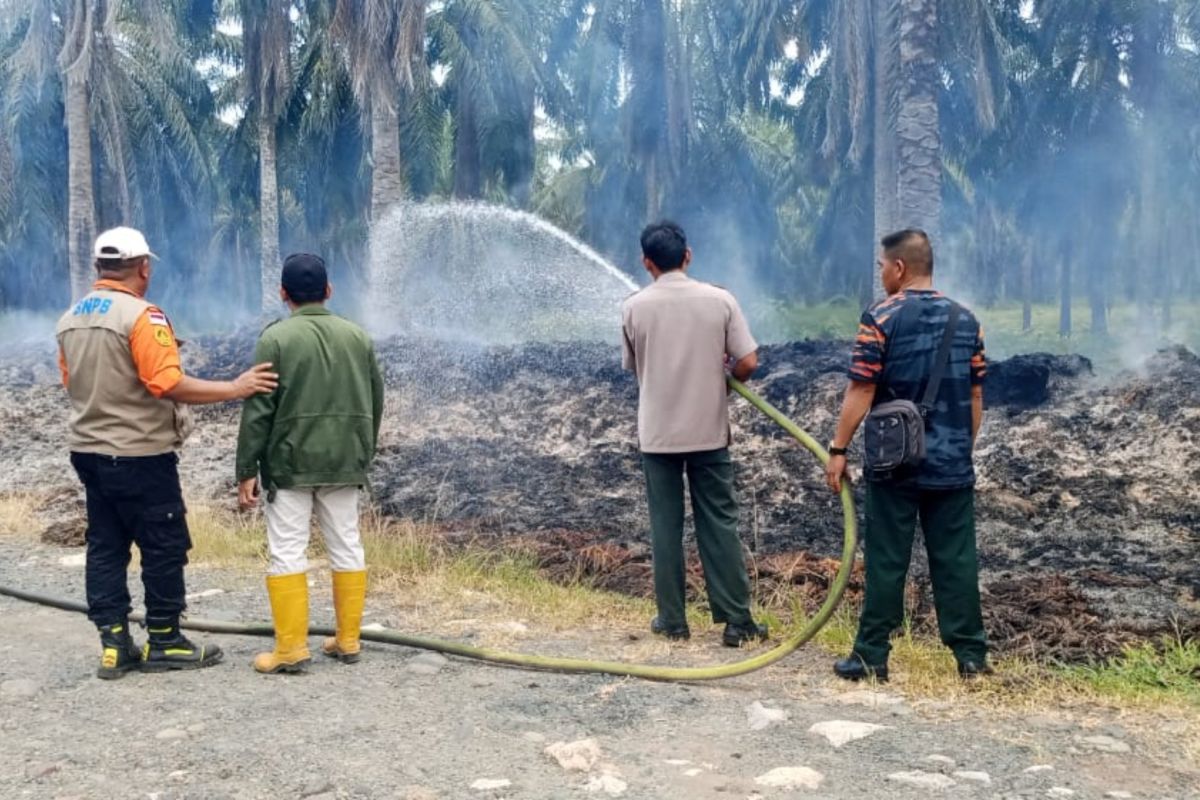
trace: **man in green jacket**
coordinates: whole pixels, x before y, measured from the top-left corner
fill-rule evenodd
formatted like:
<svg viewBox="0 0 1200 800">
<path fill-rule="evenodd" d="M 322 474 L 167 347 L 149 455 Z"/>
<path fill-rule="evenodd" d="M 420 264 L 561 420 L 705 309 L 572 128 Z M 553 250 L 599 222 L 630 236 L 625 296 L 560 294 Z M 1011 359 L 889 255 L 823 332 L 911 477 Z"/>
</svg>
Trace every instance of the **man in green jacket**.
<svg viewBox="0 0 1200 800">
<path fill-rule="evenodd" d="M 257 396 L 243 406 L 237 453 L 238 500 L 244 509 L 255 506 L 263 488 L 267 494 L 266 516 L 270 559 L 267 583 L 276 633 L 274 652 L 258 654 L 253 667 L 263 673 L 302 672 L 311 661 L 307 643 L 308 620 L 307 547 L 314 506 L 331 563 L 337 632 L 322 645 L 322 652 L 347 664 L 359 660 L 359 639 L 366 585 L 365 557 L 358 529 L 358 496 L 374 454 L 383 410 L 383 382 L 370 337 L 361 329 L 324 308 L 332 293 L 323 259 L 311 254 L 290 255 L 283 264 L 281 298 L 292 312 L 290 318 L 268 326 L 259 339 L 256 355 L 267 354 L 281 376 L 275 392 Z"/>
</svg>

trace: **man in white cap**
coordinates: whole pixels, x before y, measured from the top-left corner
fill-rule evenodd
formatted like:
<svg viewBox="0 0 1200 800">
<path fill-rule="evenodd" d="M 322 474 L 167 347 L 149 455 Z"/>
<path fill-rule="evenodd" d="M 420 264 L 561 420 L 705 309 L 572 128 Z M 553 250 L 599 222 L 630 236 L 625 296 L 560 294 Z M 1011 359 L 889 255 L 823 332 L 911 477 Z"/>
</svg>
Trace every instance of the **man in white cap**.
<svg viewBox="0 0 1200 800">
<path fill-rule="evenodd" d="M 216 664 L 222 655 L 217 645 L 192 643 L 181 632 L 178 619 L 185 608 L 184 568 L 191 545 L 177 469 L 177 452 L 191 425 L 185 404 L 205 404 L 245 398 L 274 389 L 278 381 L 269 364 L 259 364 L 231 381 L 207 381 L 184 375 L 172 326 L 163 311 L 144 299 L 152 275 L 151 252 L 142 233 L 124 226 L 103 232 L 95 241 L 94 256 L 98 279 L 91 291 L 62 316 L 57 327 L 60 370 L 71 401 L 69 445 L 71 462 L 85 488 L 88 517 L 86 583 L 89 619 L 99 628 L 103 652 L 98 678 L 118 678 L 131 670 L 158 671 L 199 668 Z M 140 652 L 132 638 L 127 619 L 132 609 L 126 574 L 133 542 L 140 549 L 149 641 Z"/>
</svg>

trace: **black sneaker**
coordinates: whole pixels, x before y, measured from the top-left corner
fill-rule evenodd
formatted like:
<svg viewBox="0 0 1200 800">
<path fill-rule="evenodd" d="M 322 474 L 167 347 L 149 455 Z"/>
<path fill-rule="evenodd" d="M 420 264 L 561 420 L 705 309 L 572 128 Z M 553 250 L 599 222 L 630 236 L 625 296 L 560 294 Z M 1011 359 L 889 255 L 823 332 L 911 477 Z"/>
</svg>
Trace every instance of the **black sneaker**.
<svg viewBox="0 0 1200 800">
<path fill-rule="evenodd" d="M 139 669 L 141 661 L 141 655 L 130 633 L 127 621 L 115 623 L 99 627 L 102 650 L 101 664 L 97 670 L 97 677 L 106 680 L 119 679 L 127 673 Z"/>
<path fill-rule="evenodd" d="M 985 659 L 980 661 L 968 660 L 958 662 L 957 670 L 959 677 L 965 680 L 974 680 L 979 678 L 993 675 L 994 671 Z"/>
<path fill-rule="evenodd" d="M 668 626 L 663 622 L 659 616 L 655 616 L 651 622 L 650 628 L 652 633 L 666 637 L 667 639 L 677 641 L 690 639 L 690 631 L 686 624 L 675 626 Z"/>
<path fill-rule="evenodd" d="M 888 682 L 888 668 L 886 664 L 874 665 L 869 665 L 855 652 L 846 658 L 835 662 L 833 669 L 835 674 L 842 679 L 856 682 L 863 680 L 873 679 L 879 682 Z"/>
<path fill-rule="evenodd" d="M 722 641 L 725 646 L 736 648 L 746 643 L 765 640 L 768 636 L 768 627 L 764 624 L 760 624 L 750 620 L 749 622 L 737 624 L 733 623 L 727 623 L 722 635 Z"/>
<path fill-rule="evenodd" d="M 221 649 L 215 644 L 194 644 L 183 635 L 176 618 L 169 620 L 147 620 L 149 639 L 142 649 L 141 670 L 147 672 L 163 672 L 167 671 L 197 669 L 214 665 L 220 662 L 223 656 Z"/>
</svg>

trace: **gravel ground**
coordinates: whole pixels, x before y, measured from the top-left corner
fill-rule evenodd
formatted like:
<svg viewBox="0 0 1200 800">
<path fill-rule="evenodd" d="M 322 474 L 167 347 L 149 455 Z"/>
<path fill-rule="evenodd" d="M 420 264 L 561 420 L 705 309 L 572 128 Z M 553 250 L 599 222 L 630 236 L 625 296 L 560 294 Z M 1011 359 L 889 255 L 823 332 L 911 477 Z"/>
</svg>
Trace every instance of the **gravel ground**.
<svg viewBox="0 0 1200 800">
<path fill-rule="evenodd" d="M 877 692 L 837 684 L 828 674 L 828 657 L 810 649 L 765 672 L 713 685 L 673 685 L 502 669 L 400 649 L 368 646 L 363 663 L 351 667 L 321 662 L 300 678 L 259 676 L 248 665 L 262 640 L 214 636 L 228 654 L 221 666 L 194 673 L 131 676 L 109 684 L 93 677 L 98 648 L 93 631 L 82 617 L 0 598 L 0 796 L 7 798 L 321 798 L 569 798 L 573 797 L 680 798 L 890 797 L 1068 798 L 1200 798 L 1200 769 L 1166 746 L 1181 721 L 1122 715 L 1100 708 L 1048 709 L 1036 716 L 1001 716 L 980 705 L 906 698 L 897 687 Z M 0 583 L 76 598 L 82 597 L 82 552 L 15 538 L 0 539 Z M 189 573 L 193 615 L 212 618 L 258 620 L 267 612 L 258 576 L 194 566 Z M 520 644 L 523 649 L 620 656 L 630 640 L 624 632 L 601 629 L 543 638 L 534 628 Z M 404 610 L 373 597 L 367 620 L 409 629 L 436 628 L 439 620 L 409 620 Z M 315 569 L 314 624 L 329 622 L 328 574 Z M 684 660 L 722 655 L 713 640 L 710 652 L 694 644 L 665 658 Z M 861 736 L 835 747 L 834 739 Z"/>
</svg>

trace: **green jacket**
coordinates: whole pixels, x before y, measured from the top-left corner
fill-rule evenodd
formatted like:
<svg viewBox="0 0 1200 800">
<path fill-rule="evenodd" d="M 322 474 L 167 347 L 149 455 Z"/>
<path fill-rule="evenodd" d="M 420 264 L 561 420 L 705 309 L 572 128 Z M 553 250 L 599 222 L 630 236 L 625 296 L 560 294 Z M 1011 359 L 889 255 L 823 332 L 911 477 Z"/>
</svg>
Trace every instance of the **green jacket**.
<svg viewBox="0 0 1200 800">
<path fill-rule="evenodd" d="M 289 318 L 266 327 L 255 350 L 255 363 L 271 362 L 279 376 L 279 386 L 272 394 L 261 394 L 244 401 L 236 459 L 237 479 L 241 481 L 260 475 L 266 491 L 307 486 L 366 486 L 368 469 L 375 452 L 383 408 L 383 382 L 371 340 L 363 330 L 316 304 L 299 308 Z"/>
</svg>

